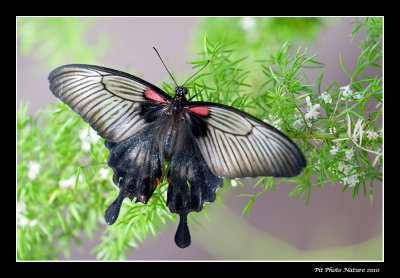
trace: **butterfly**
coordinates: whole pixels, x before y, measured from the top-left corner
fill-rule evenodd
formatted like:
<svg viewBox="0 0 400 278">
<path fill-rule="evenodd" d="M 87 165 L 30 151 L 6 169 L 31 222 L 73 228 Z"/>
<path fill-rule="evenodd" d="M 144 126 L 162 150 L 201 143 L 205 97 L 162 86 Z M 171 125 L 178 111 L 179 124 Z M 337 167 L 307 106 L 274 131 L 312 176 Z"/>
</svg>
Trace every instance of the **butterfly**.
<svg viewBox="0 0 400 278">
<path fill-rule="evenodd" d="M 117 220 L 122 202 L 125 198 L 146 204 L 159 184 L 166 178 L 168 182 L 167 199 L 166 204 L 170 211 L 180 216 L 179 224 L 174 239 L 177 247 L 184 248 L 190 245 L 191 241 L 187 220 L 188 213 L 201 211 L 205 202 L 215 202 L 216 190 L 223 185 L 223 178 L 238 178 L 264 176 L 287 177 L 297 176 L 306 165 L 305 157 L 294 142 L 274 127 L 242 111 L 223 104 L 199 101 L 187 101 L 186 96 L 188 91 L 186 87 L 176 85 L 174 98 L 154 85 L 133 75 L 105 67 L 82 64 L 71 64 L 56 68 L 49 75 L 50 89 L 54 95 L 82 117 L 105 141 L 105 145 L 109 151 L 108 164 L 113 171 L 113 183 L 119 187 L 119 195 L 107 209 L 104 216 L 107 224 L 111 225 Z M 169 168 L 165 171 L 165 162 L 169 162 Z"/>
</svg>

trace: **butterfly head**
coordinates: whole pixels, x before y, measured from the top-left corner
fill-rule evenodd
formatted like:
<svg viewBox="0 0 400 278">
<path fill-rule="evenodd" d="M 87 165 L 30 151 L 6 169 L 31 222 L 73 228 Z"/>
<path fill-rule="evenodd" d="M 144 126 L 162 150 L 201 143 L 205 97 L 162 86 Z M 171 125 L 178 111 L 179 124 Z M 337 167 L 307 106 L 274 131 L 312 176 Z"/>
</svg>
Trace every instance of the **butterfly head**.
<svg viewBox="0 0 400 278">
<path fill-rule="evenodd" d="M 178 99 L 185 99 L 185 97 L 187 93 L 187 88 L 182 86 L 177 86 L 175 89 L 175 98 Z"/>
</svg>

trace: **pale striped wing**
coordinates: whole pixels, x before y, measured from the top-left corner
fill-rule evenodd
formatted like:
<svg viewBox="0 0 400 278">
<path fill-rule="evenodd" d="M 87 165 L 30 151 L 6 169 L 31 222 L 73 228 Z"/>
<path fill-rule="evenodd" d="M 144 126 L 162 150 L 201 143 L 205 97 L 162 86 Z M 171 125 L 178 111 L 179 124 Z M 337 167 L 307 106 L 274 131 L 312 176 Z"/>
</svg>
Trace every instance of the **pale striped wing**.
<svg viewBox="0 0 400 278">
<path fill-rule="evenodd" d="M 85 65 L 80 65 L 68 65 L 57 68 L 49 74 L 50 89 L 56 97 L 60 99 L 69 106 L 76 112 L 97 131 L 99 135 L 108 140 L 116 142 L 122 141 L 130 137 L 147 125 L 146 121 L 141 115 L 141 105 L 144 103 L 154 102 L 154 105 L 165 103 L 171 99 L 167 94 L 157 87 L 141 79 L 127 73 L 97 66 Z"/>
<path fill-rule="evenodd" d="M 206 122 L 206 132 L 197 133 L 196 139 L 202 154 L 208 166 L 214 174 L 222 177 L 231 178 L 237 178 L 263 176 L 289 177 L 298 175 L 302 169 L 306 166 L 306 161 L 298 146 L 284 134 L 273 127 L 242 111 L 233 108 L 228 106 L 212 103 L 200 102 L 192 102 L 188 110 L 197 113 L 196 117 L 199 117 Z"/>
</svg>

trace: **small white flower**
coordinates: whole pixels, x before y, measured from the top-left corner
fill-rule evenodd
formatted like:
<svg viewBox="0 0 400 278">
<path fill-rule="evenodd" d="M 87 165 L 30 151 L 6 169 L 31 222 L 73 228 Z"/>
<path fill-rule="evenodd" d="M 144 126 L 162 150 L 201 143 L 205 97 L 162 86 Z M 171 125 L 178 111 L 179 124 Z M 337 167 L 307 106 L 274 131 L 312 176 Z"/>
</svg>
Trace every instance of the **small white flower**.
<svg viewBox="0 0 400 278">
<path fill-rule="evenodd" d="M 373 132 L 371 129 L 367 131 L 367 135 L 368 133 L 367 137 L 369 140 L 373 140 L 377 138 L 378 136 L 378 132 L 377 134 L 374 130 Z"/>
<path fill-rule="evenodd" d="M 330 152 L 332 155 L 336 155 L 338 153 L 339 147 L 337 146 L 332 146 Z"/>
<path fill-rule="evenodd" d="M 329 133 L 333 135 L 336 133 L 336 128 L 334 127 L 330 128 L 329 129 Z"/>
<path fill-rule="evenodd" d="M 86 152 L 90 151 L 90 138 L 89 138 L 87 129 L 85 127 L 80 133 L 81 146 L 82 150 Z"/>
<path fill-rule="evenodd" d="M 295 126 L 298 128 L 302 127 L 303 125 L 304 127 L 304 122 L 300 113 L 298 112 L 295 113 L 295 118 L 296 118 L 298 119 L 294 121 L 293 124 Z"/>
<path fill-rule="evenodd" d="M 269 115 L 270 121 L 270 122 L 275 128 L 279 128 L 279 124 L 281 123 L 282 119 L 278 118 L 277 116 Z M 269 122 L 264 119 L 263 121 L 267 123 Z"/>
<path fill-rule="evenodd" d="M 29 219 L 27 218 L 23 215 L 17 215 L 17 222 L 19 226 L 23 227 L 29 224 Z"/>
<path fill-rule="evenodd" d="M 345 151 L 346 159 L 347 161 L 351 160 L 354 154 L 354 150 L 352 149 L 347 150 Z"/>
<path fill-rule="evenodd" d="M 293 122 L 293 125 L 299 128 L 304 125 L 304 122 L 301 118 Z"/>
<path fill-rule="evenodd" d="M 310 109 L 309 107 L 308 111 L 305 116 L 306 120 L 307 118 L 310 119 L 317 119 L 320 114 L 319 110 L 320 106 L 320 104 L 317 104 L 313 105 Z"/>
<path fill-rule="evenodd" d="M 310 96 L 306 96 L 306 100 L 307 106 L 310 106 L 308 107 L 312 106 L 311 99 L 310 101 Z"/>
<path fill-rule="evenodd" d="M 345 162 L 340 161 L 338 165 L 338 170 L 342 172 L 346 175 L 350 172 L 351 168 L 344 163 Z"/>
<path fill-rule="evenodd" d="M 344 183 L 349 185 L 349 187 L 353 187 L 359 182 L 358 178 L 358 174 L 356 174 L 343 178 L 343 181 Z"/>
<path fill-rule="evenodd" d="M 235 180 L 231 180 L 231 183 L 232 187 L 236 187 L 238 184 Z"/>
<path fill-rule="evenodd" d="M 251 17 L 245 17 L 240 19 L 240 25 L 243 30 L 247 32 L 251 32 L 255 30 L 257 24 L 255 18 Z"/>
<path fill-rule="evenodd" d="M 100 177 L 103 179 L 107 179 L 108 175 L 110 170 L 105 168 L 101 168 L 99 171 Z"/>
<path fill-rule="evenodd" d="M 29 224 L 31 228 L 32 227 L 33 227 L 37 225 L 38 221 L 37 219 L 33 219 L 35 220 L 30 220 Z"/>
<path fill-rule="evenodd" d="M 321 95 L 321 97 L 325 103 L 332 103 L 332 99 L 329 93 L 327 92 L 323 92 Z"/>
<path fill-rule="evenodd" d="M 18 215 L 17 218 L 17 222 L 20 227 L 23 227 L 29 225 L 31 227 L 33 227 L 37 225 L 38 221 L 35 219 L 36 220 L 31 220 L 26 217 L 27 216 L 22 215 Z"/>
<path fill-rule="evenodd" d="M 17 204 L 17 215 L 21 214 L 25 214 L 26 212 L 26 206 L 25 202 L 22 202 L 18 201 Z"/>
<path fill-rule="evenodd" d="M 71 188 L 75 186 L 76 178 L 76 176 L 74 175 L 72 176 L 68 179 L 63 179 L 59 181 L 59 184 L 60 188 L 64 189 L 69 188 Z M 80 178 L 80 176 L 78 179 L 79 182 Z"/>
<path fill-rule="evenodd" d="M 80 131 L 79 138 L 80 136 L 82 150 L 86 152 L 90 151 L 90 144 L 93 143 L 93 144 L 97 142 L 99 140 L 100 136 L 96 134 L 96 132 L 92 129 L 91 128 L 89 129 L 85 127 Z"/>
<path fill-rule="evenodd" d="M 361 92 L 358 92 L 354 93 L 352 97 L 355 99 L 359 99 L 358 100 L 362 98 L 362 94 L 364 93 Z"/>
<path fill-rule="evenodd" d="M 28 170 L 28 175 L 29 179 L 33 180 L 36 179 L 37 176 L 39 172 L 40 168 L 40 164 L 38 162 L 31 160 L 29 161 L 28 161 L 27 165 L 29 172 Z"/>
<path fill-rule="evenodd" d="M 353 92 L 351 88 L 350 89 L 350 85 L 346 85 L 348 86 L 343 86 L 339 88 L 342 92 L 342 96 L 347 98 L 348 97 L 354 94 L 353 93 Z"/>
<path fill-rule="evenodd" d="M 29 225 L 30 227 L 34 227 L 39 222 L 35 219 L 36 220 L 31 220 L 29 219 L 25 216 L 26 212 L 26 204 L 23 202 L 17 202 L 17 224 L 21 227 L 25 227 L 23 226 Z"/>
<path fill-rule="evenodd" d="M 82 140 L 81 145 L 82 150 L 85 152 L 91 151 L 90 150 L 90 141 L 86 140 Z"/>
<path fill-rule="evenodd" d="M 316 104 L 314 105 L 312 104 L 309 96 L 307 96 L 306 99 L 307 104 L 308 108 L 307 109 L 307 113 L 305 114 L 305 118 L 306 120 L 311 119 L 317 119 L 320 114 L 319 110 L 320 106 L 320 104 Z"/>
<path fill-rule="evenodd" d="M 80 131 L 79 136 L 80 140 L 86 140 L 88 136 L 88 130 L 86 127 L 84 128 Z"/>
<path fill-rule="evenodd" d="M 97 143 L 97 142 L 100 138 L 100 137 L 94 130 L 90 128 L 89 131 L 90 129 L 89 133 L 90 141 L 93 143 Z"/>
</svg>

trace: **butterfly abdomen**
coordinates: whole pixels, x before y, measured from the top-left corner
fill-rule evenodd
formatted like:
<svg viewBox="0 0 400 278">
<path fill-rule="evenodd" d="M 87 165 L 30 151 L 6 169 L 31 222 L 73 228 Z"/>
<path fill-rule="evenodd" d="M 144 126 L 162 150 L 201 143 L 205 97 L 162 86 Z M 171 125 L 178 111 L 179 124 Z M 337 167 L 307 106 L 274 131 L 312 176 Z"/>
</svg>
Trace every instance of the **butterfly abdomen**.
<svg viewBox="0 0 400 278">
<path fill-rule="evenodd" d="M 164 132 L 162 140 L 163 142 L 163 148 L 164 158 L 166 161 L 170 161 L 173 155 L 174 149 L 175 149 L 176 139 L 177 135 L 179 131 L 179 125 L 174 125 L 168 124 Z"/>
</svg>

